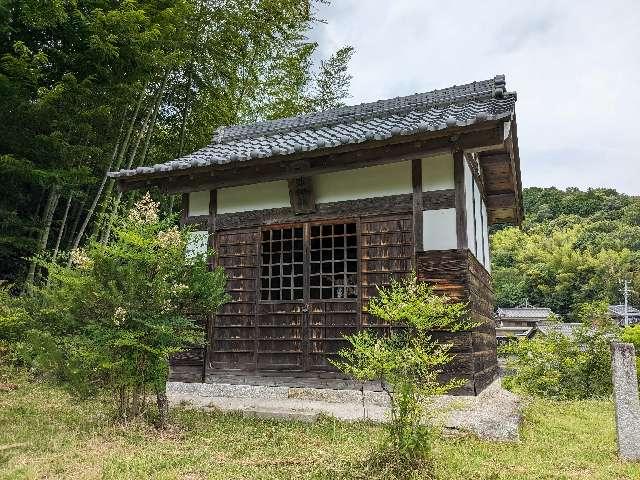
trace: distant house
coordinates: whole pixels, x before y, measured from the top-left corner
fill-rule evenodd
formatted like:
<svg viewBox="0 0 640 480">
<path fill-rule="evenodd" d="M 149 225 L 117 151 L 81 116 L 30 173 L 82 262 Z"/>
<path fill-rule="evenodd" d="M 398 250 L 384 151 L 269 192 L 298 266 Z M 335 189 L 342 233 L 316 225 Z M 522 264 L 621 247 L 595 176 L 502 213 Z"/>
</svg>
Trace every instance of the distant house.
<svg viewBox="0 0 640 480">
<path fill-rule="evenodd" d="M 619 325 L 624 325 L 625 321 L 625 306 L 621 304 L 617 305 L 610 305 L 608 308 L 610 314 L 613 319 L 618 322 Z M 640 323 L 640 310 L 630 305 L 627 308 L 628 324 L 631 325 Z"/>
<path fill-rule="evenodd" d="M 515 338 L 529 338 L 534 335 L 536 329 L 539 324 L 549 319 L 553 312 L 549 308 L 541 307 L 535 307 L 526 305 L 526 306 L 511 308 L 498 308 L 496 315 L 496 337 L 499 344 Z"/>
</svg>

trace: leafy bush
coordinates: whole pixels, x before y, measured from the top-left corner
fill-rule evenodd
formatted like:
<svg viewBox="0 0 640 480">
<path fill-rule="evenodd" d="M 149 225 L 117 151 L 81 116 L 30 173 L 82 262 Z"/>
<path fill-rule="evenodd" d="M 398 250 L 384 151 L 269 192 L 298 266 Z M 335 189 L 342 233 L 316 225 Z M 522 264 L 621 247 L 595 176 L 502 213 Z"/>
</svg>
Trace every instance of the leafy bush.
<svg viewBox="0 0 640 480">
<path fill-rule="evenodd" d="M 552 332 L 545 336 L 539 335 L 531 339 L 521 339 L 508 343 L 500 348 L 500 353 L 507 356 L 507 368 L 508 372 L 503 381 L 504 387 L 517 391 L 554 399 L 583 399 L 605 397 L 612 393 L 610 341 L 617 335 L 613 327 L 601 328 L 593 328 L 585 325 L 576 329 L 572 338 L 557 332 Z"/>
<path fill-rule="evenodd" d="M 574 315 L 577 321 L 586 325 L 596 328 L 606 328 L 607 326 L 612 324 L 612 318 L 608 308 L 610 302 L 603 300 L 598 301 L 584 302 L 579 304 L 576 306 Z"/>
<path fill-rule="evenodd" d="M 0 342 L 13 343 L 20 339 L 25 331 L 27 331 L 33 324 L 32 318 L 25 304 L 25 299 L 18 297 L 12 296 L 10 292 L 10 287 L 6 286 L 0 286 Z"/>
<path fill-rule="evenodd" d="M 640 386 L 640 323 L 635 325 L 626 327 L 622 329 L 620 337 L 623 342 L 630 343 L 634 344 L 636 355 L 636 361 L 638 380 Z"/>
<path fill-rule="evenodd" d="M 165 423 L 168 410 L 166 391 L 169 357 L 189 345 L 203 343 L 203 332 L 192 317 L 217 310 L 226 299 L 224 272 L 220 269 L 208 270 L 207 254 L 187 255 L 187 245 L 190 232 L 172 227 L 173 219 L 158 219 L 158 206 L 147 194 L 115 227 L 115 240 L 106 245 L 91 240 L 86 249 L 72 251 L 69 266 L 39 260 L 49 273 L 48 284 L 33 291 L 34 301 L 39 303 L 37 327 L 28 332 L 21 350 L 23 355 L 36 369 L 53 374 L 76 394 L 90 395 L 102 390 L 113 394 L 119 418 L 126 420 L 144 411 L 147 388 L 155 392 L 161 424 Z"/>
<path fill-rule="evenodd" d="M 436 330 L 457 331 L 475 326 L 467 319 L 465 304 L 452 303 L 449 298 L 435 294 L 432 288 L 413 276 L 401 281 L 392 281 L 389 288 L 379 289 L 378 295 L 370 300 L 368 307 L 370 313 L 387 322 L 392 327 L 389 336 L 378 336 L 366 330 L 347 337 L 350 347 L 339 351 L 339 360 L 332 362 L 338 369 L 360 381 L 379 380 L 389 397 L 391 408 L 384 450 L 393 460 L 392 465 L 399 472 L 412 468 L 430 465 L 432 434 L 432 429 L 426 417 L 426 402 L 430 396 L 442 394 L 464 383 L 455 380 L 442 384 L 437 379 L 443 367 L 452 360 L 451 344 L 441 344 L 431 338 L 429 331 Z"/>
</svg>

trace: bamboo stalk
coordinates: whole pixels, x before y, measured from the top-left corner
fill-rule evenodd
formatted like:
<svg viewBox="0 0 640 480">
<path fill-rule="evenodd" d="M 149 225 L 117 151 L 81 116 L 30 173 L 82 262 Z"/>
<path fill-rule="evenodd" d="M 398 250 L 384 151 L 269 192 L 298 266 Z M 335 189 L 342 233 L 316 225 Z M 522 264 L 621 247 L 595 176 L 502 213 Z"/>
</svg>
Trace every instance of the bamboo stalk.
<svg viewBox="0 0 640 480">
<path fill-rule="evenodd" d="M 58 254 L 60 245 L 66 225 L 67 219 L 73 196 L 72 192 L 68 197 L 60 227 L 58 233 L 55 245 L 53 250 L 52 257 L 52 262 L 55 262 Z"/>
<path fill-rule="evenodd" d="M 107 174 L 113 169 L 118 170 L 121 165 L 129 145 L 130 139 L 145 95 L 147 83 L 145 83 L 141 90 L 130 122 L 124 138 L 121 143 L 121 138 L 126 118 L 126 109 L 123 117 L 118 136 L 112 155 L 111 161 L 105 172 L 100 185 L 96 193 L 93 201 L 87 213 L 87 215 L 75 240 L 72 248 L 77 248 L 99 201 L 106 183 L 105 198 L 109 198 L 113 187 L 113 180 L 109 180 Z M 94 223 L 96 227 L 104 214 L 104 210 L 107 204 L 104 204 L 97 216 L 98 220 Z M 94 234 L 97 229 L 94 228 Z"/>
<path fill-rule="evenodd" d="M 170 71 L 167 68 L 162 80 L 153 109 L 152 115 L 146 129 L 145 141 L 138 165 L 144 164 L 154 129 L 157 116 L 163 97 Z M 109 239 L 111 229 L 118 212 L 119 205 L 122 198 L 122 191 L 118 191 L 106 228 L 101 238 L 101 243 L 106 244 Z M 131 168 L 134 160 L 136 151 L 144 130 L 141 129 L 136 148 L 130 158 L 127 169 Z M 147 121 L 149 121 L 149 116 L 147 116 Z"/>
<path fill-rule="evenodd" d="M 24 286 L 23 293 L 28 293 L 32 286 L 34 281 L 37 264 L 35 256 L 41 252 L 46 248 L 55 210 L 60 196 L 58 184 L 54 184 L 51 188 L 46 205 L 43 220 L 43 228 L 40 235 L 39 241 L 28 271 Z"/>
</svg>

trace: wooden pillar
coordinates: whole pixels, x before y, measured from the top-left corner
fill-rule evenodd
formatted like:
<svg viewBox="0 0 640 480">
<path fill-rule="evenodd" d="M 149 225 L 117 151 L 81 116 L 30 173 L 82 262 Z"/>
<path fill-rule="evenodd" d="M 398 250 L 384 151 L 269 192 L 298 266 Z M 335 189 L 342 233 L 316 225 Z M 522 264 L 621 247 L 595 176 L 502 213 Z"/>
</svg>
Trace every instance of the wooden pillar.
<svg viewBox="0 0 640 480">
<path fill-rule="evenodd" d="M 455 146 L 453 151 L 454 169 L 455 200 L 456 216 L 456 225 L 457 249 L 464 249 L 468 248 L 467 228 L 466 197 L 465 175 L 464 162 L 465 162 L 463 150 Z"/>
<path fill-rule="evenodd" d="M 189 193 L 183 193 L 181 199 L 181 214 L 180 221 L 181 225 L 185 225 L 187 222 L 187 218 L 189 214 Z"/>
<path fill-rule="evenodd" d="M 423 251 L 423 197 L 422 192 L 423 188 L 422 183 L 422 159 L 414 159 L 412 162 L 412 182 L 413 194 L 412 198 L 413 214 L 414 251 L 414 255 L 418 252 Z"/>
<path fill-rule="evenodd" d="M 208 229 L 208 249 L 215 249 L 216 245 L 216 227 L 217 205 L 217 190 L 210 190 L 209 207 L 209 212 L 207 225 Z M 209 348 L 212 342 L 215 324 L 215 312 L 207 314 L 206 337 L 206 341 L 203 354 L 202 381 L 205 384 L 207 376 L 211 360 L 209 357 L 211 349 Z M 215 256 L 209 259 L 208 260 L 210 270 L 216 267 Z"/>
</svg>

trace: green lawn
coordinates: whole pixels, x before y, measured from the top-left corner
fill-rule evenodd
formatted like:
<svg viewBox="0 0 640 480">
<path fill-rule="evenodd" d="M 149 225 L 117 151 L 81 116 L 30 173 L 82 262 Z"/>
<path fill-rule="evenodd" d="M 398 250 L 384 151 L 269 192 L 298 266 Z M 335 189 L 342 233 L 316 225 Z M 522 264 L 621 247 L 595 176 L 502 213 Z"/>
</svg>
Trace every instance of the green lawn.
<svg viewBox="0 0 640 480">
<path fill-rule="evenodd" d="M 18 389 L 0 392 L 0 478 L 69 478 L 141 479 L 148 478 L 172 479 L 309 478 L 376 478 L 376 471 L 364 471 L 362 465 L 381 435 L 380 427 L 364 423 L 349 424 L 327 419 L 312 424 L 245 419 L 229 414 L 207 413 L 178 409 L 173 412 L 174 428 L 162 434 L 143 424 L 121 426 L 111 423 L 102 406 L 94 402 L 76 402 L 58 389 L 47 384 L 12 378 Z M 640 466 L 617 461 L 615 450 L 613 408 L 607 401 L 557 402 L 534 400 L 527 406 L 521 444 L 501 444 L 484 442 L 469 438 L 440 438 L 435 445 L 437 477 L 443 479 L 640 479 Z M 0 383 L 9 379 L 0 375 Z"/>
</svg>

